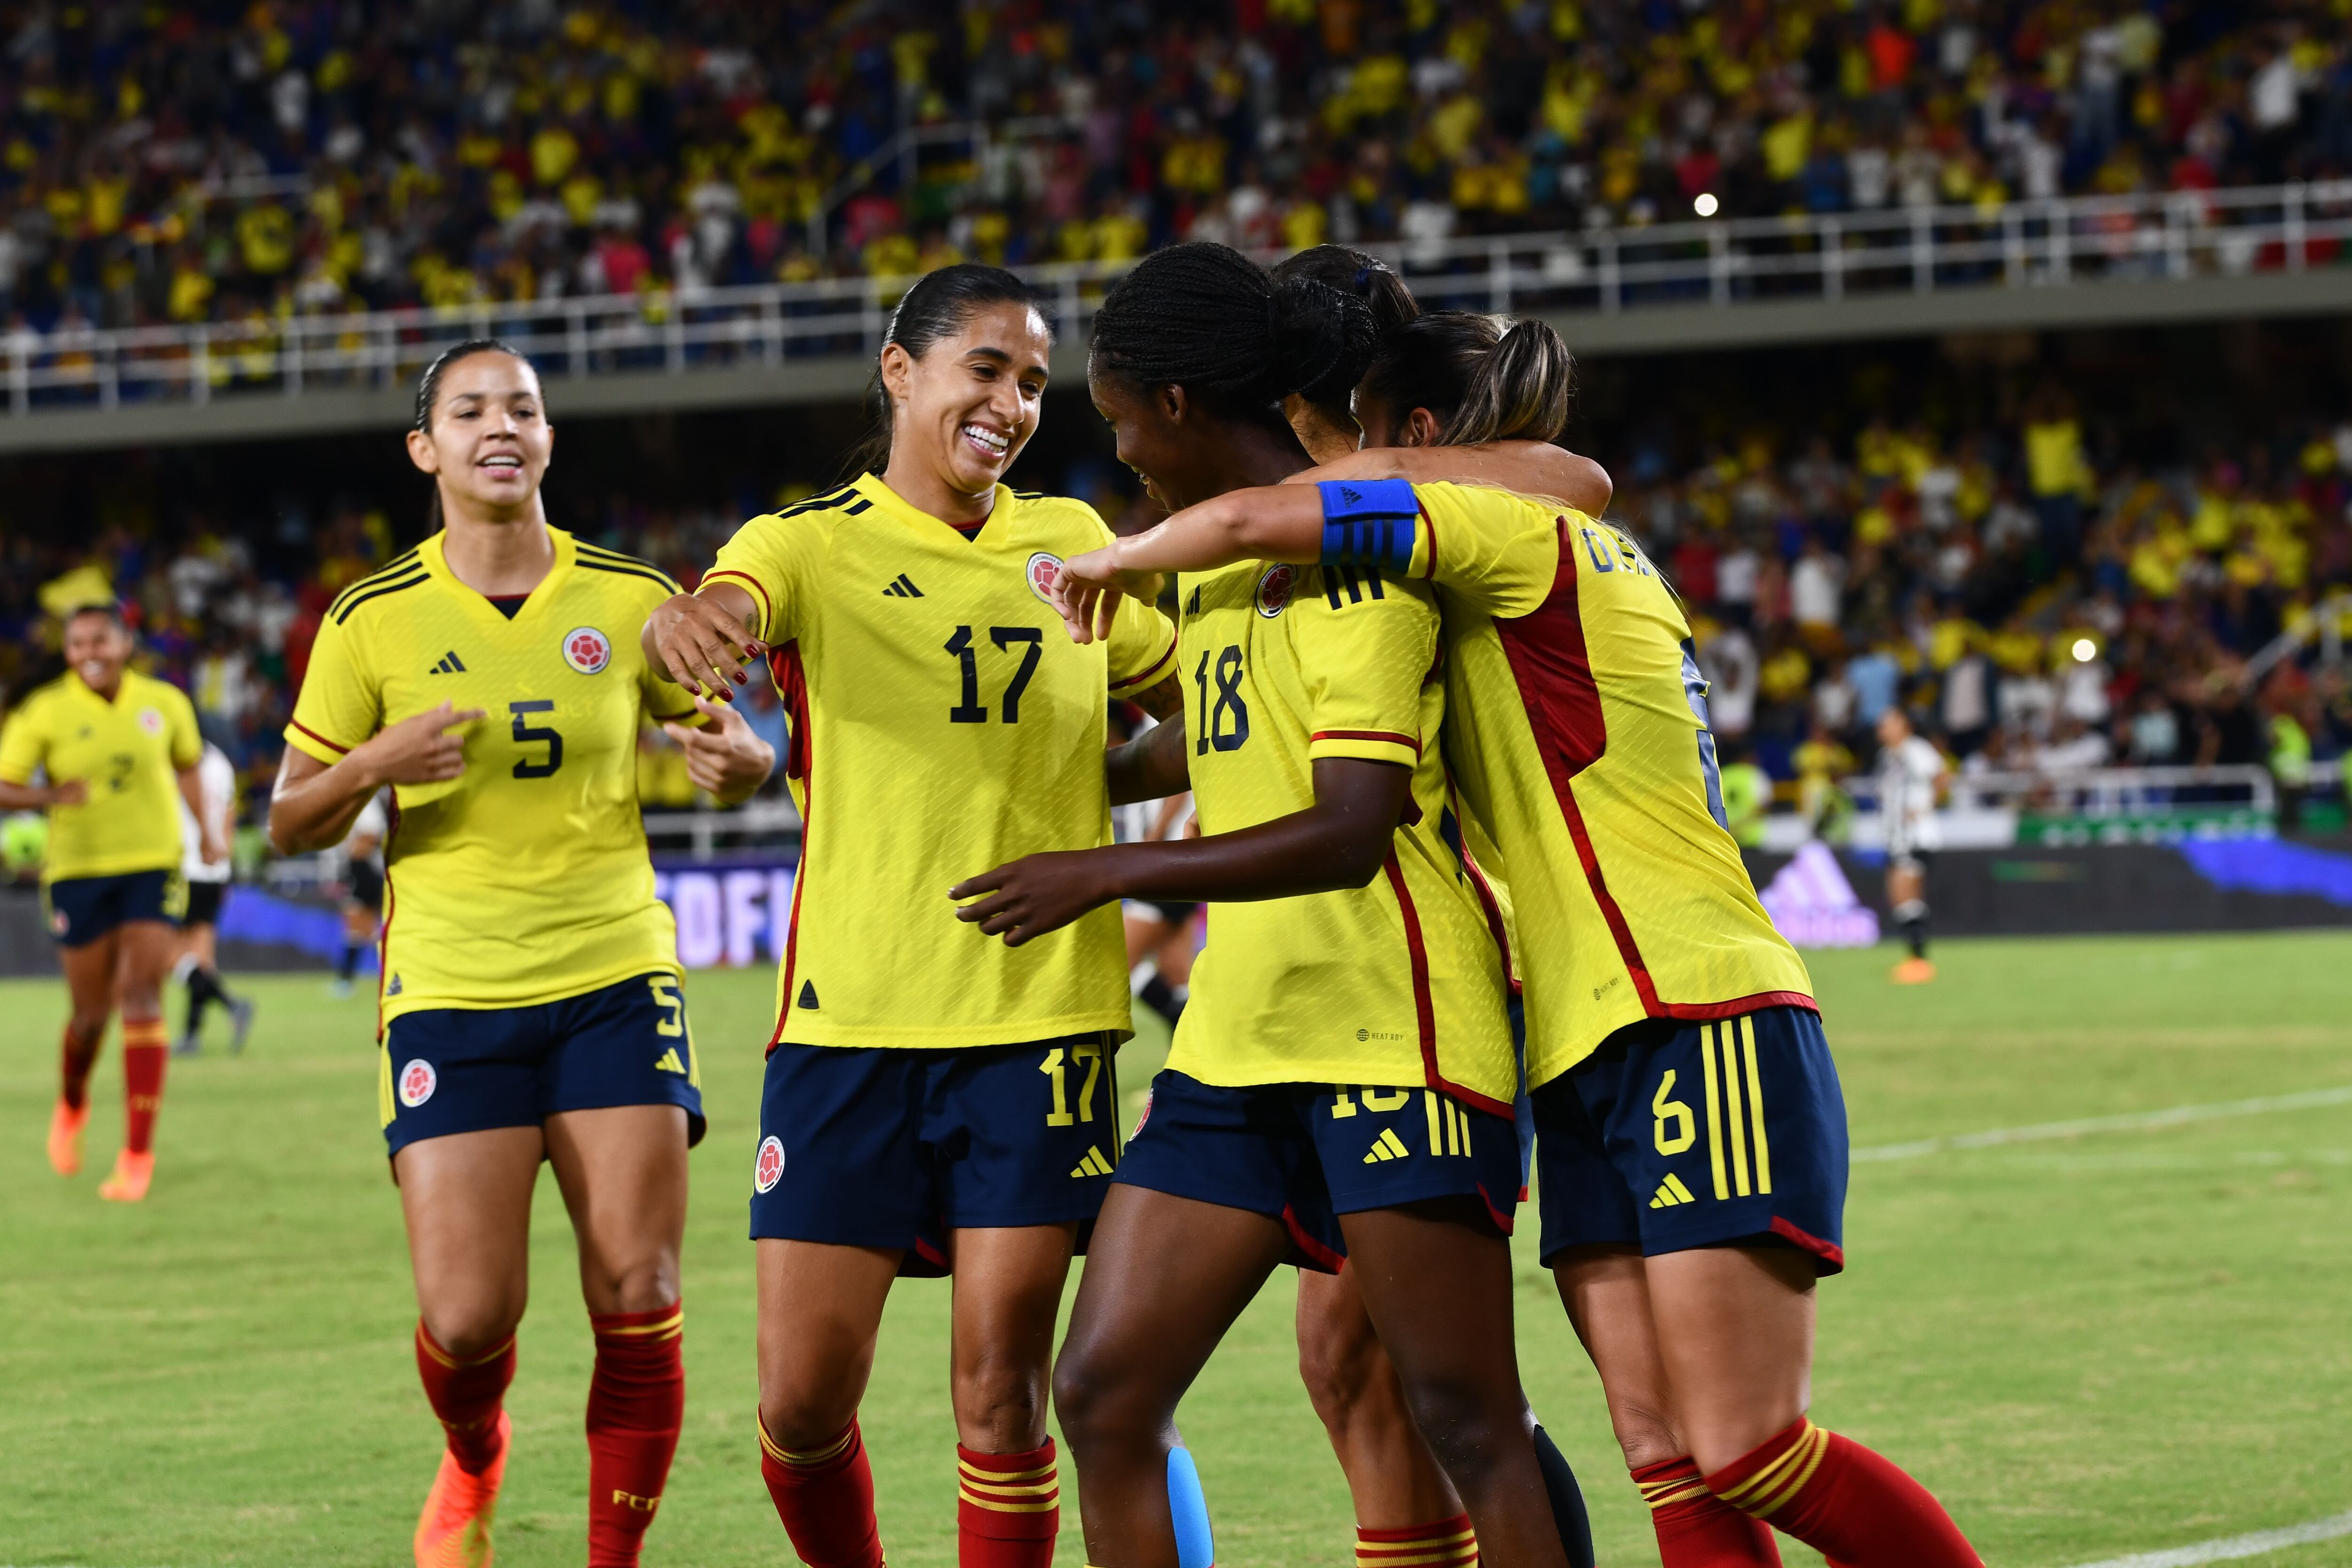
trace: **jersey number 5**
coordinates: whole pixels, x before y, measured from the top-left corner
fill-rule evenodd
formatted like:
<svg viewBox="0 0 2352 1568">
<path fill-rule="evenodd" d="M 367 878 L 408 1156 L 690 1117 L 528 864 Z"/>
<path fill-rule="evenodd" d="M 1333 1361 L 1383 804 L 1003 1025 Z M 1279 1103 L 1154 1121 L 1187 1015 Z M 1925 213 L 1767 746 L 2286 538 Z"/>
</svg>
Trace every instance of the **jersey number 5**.
<svg viewBox="0 0 2352 1568">
<path fill-rule="evenodd" d="M 1003 697 L 1002 715 L 1003 723 L 1018 722 L 1020 700 L 1036 669 L 1043 646 L 1043 633 L 1038 627 L 989 627 L 990 639 L 999 650 L 1009 651 L 1014 645 L 1025 645 L 1025 653 Z M 980 702 L 977 662 L 971 626 L 960 625 L 943 647 L 959 660 L 961 676 L 961 700 L 948 711 L 951 723 L 985 723 L 989 710 Z"/>
<path fill-rule="evenodd" d="M 563 755 L 562 735 L 551 727 L 530 725 L 527 716 L 552 711 L 555 705 L 551 700 L 510 701 L 509 706 L 512 721 L 512 737 L 519 746 L 544 742 L 548 750 L 543 761 L 517 760 L 511 774 L 518 779 L 544 778 L 554 774 L 562 765 Z"/>
</svg>

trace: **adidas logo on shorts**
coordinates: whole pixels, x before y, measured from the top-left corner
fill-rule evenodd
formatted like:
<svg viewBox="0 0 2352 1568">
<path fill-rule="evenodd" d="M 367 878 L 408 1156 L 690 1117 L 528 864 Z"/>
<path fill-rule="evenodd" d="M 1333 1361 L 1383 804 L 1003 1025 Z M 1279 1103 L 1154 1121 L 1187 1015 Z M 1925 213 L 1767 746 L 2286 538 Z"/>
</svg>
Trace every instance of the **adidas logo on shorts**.
<svg viewBox="0 0 2352 1568">
<path fill-rule="evenodd" d="M 1689 1204 L 1696 1201 L 1695 1194 L 1670 1171 L 1656 1191 L 1648 1207 L 1656 1209 Z"/>
<path fill-rule="evenodd" d="M 1090 1146 L 1081 1163 L 1069 1173 L 1073 1179 L 1107 1176 L 1112 1173 L 1113 1167 L 1102 1153 L 1098 1146 Z"/>
<path fill-rule="evenodd" d="M 1384 1129 L 1363 1159 L 1363 1163 L 1383 1163 L 1410 1157 L 1411 1152 L 1392 1128 Z"/>
</svg>

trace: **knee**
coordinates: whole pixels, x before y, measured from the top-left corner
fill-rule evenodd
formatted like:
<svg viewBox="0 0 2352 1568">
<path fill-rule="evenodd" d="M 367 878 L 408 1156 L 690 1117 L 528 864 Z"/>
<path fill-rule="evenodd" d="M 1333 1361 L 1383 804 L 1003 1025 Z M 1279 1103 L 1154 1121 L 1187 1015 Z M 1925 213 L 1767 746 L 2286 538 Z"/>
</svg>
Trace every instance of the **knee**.
<svg viewBox="0 0 2352 1568">
<path fill-rule="evenodd" d="M 1366 1397 L 1370 1378 L 1372 1358 L 1364 1353 L 1363 1347 L 1339 1335 L 1302 1333 L 1298 1346 L 1298 1373 L 1317 1414 L 1328 1430 L 1335 1433 L 1345 1429 Z"/>
<path fill-rule="evenodd" d="M 1612 1398 L 1608 1401 L 1612 1426 L 1630 1470 L 1683 1456 L 1687 1448 L 1668 1415 L 1663 1409 L 1643 1399 Z"/>
<path fill-rule="evenodd" d="M 451 1357 L 461 1362 L 473 1361 L 494 1351 L 515 1333 L 521 1314 L 519 1308 L 509 1310 L 503 1303 L 485 1302 L 427 1308 L 422 1314 L 425 1326 L 436 1344 Z"/>
<path fill-rule="evenodd" d="M 953 1377 L 953 1395 L 960 1429 L 968 1435 L 982 1437 L 991 1452 L 1017 1452 L 1036 1447 L 1044 1437 L 1046 1368 L 1017 1363 L 1007 1358 L 990 1356 L 970 1366 L 958 1365 Z"/>
<path fill-rule="evenodd" d="M 1127 1430 L 1158 1431 L 1173 1412 L 1154 1412 L 1133 1379 L 1125 1375 L 1115 1358 L 1102 1355 L 1073 1337 L 1064 1348 L 1055 1366 L 1052 1382 L 1054 1406 L 1073 1452 L 1080 1452 L 1111 1440 Z"/>
<path fill-rule="evenodd" d="M 94 1045 L 106 1029 L 110 1009 L 100 1004 L 76 1006 L 71 1013 L 68 1027 L 77 1041 L 85 1046 Z"/>
<path fill-rule="evenodd" d="M 762 1376 L 758 1416 L 770 1439 L 780 1448 L 796 1451 L 818 1450 L 838 1438 L 856 1415 L 856 1403 L 832 1387 L 783 1387 Z"/>
<path fill-rule="evenodd" d="M 680 1296 L 677 1261 L 674 1251 L 666 1250 L 641 1259 L 597 1267 L 585 1289 L 593 1312 L 634 1313 L 663 1310 L 676 1305 Z"/>
<path fill-rule="evenodd" d="M 1448 1475 L 1457 1479 L 1483 1474 L 1499 1460 L 1510 1444 L 1528 1440 L 1517 1402 L 1496 1402 L 1485 1388 L 1466 1380 L 1440 1379 L 1408 1387 L 1404 1394 L 1413 1419 L 1436 1460 Z"/>
</svg>

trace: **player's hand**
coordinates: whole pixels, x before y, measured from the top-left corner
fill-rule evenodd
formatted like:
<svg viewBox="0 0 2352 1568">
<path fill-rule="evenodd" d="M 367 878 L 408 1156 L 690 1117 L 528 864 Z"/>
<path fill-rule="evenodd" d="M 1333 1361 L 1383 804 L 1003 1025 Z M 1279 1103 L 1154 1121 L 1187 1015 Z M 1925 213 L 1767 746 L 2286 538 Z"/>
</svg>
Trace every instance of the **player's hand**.
<svg viewBox="0 0 2352 1568">
<path fill-rule="evenodd" d="M 68 779 L 51 786 L 47 793 L 47 804 L 54 806 L 79 806 L 86 804 L 89 797 L 88 781 L 78 779 Z"/>
<path fill-rule="evenodd" d="M 1148 600 L 1156 595 L 1160 579 L 1159 573 L 1127 571 L 1118 567 L 1117 545 L 1084 552 L 1068 560 L 1056 572 L 1053 599 L 1074 642 L 1083 645 L 1097 640 L 1109 640 L 1120 599 L 1129 595 Z"/>
<path fill-rule="evenodd" d="M 390 725 L 354 751 L 380 783 L 415 784 L 446 782 L 460 777 L 464 770 L 464 729 L 485 717 L 485 709 L 457 710 L 446 700 L 433 710 Z"/>
<path fill-rule="evenodd" d="M 764 643 L 747 635 L 747 629 L 737 618 L 711 600 L 683 592 L 660 604 L 648 617 L 644 636 L 647 652 L 660 663 L 670 679 L 691 694 L 731 702 L 733 686 L 748 684 L 745 664 L 766 654 Z"/>
<path fill-rule="evenodd" d="M 732 805 L 750 798 L 771 776 L 776 761 L 773 748 L 752 731 L 739 710 L 696 696 L 695 709 L 711 721 L 707 727 L 691 727 L 675 721 L 661 727 L 683 750 L 690 780 L 723 805 Z"/>
<path fill-rule="evenodd" d="M 220 865 L 229 859 L 229 848 L 226 840 L 208 828 L 202 834 L 199 853 L 201 861 L 207 866 Z"/>
<path fill-rule="evenodd" d="M 1008 947 L 1016 947 L 1069 924 L 1118 895 L 1105 874 L 1105 855 L 1097 849 L 1036 853 L 959 883 L 948 891 L 951 900 L 976 900 L 957 910 L 958 920 L 978 924 L 984 935 L 1003 935 Z"/>
</svg>

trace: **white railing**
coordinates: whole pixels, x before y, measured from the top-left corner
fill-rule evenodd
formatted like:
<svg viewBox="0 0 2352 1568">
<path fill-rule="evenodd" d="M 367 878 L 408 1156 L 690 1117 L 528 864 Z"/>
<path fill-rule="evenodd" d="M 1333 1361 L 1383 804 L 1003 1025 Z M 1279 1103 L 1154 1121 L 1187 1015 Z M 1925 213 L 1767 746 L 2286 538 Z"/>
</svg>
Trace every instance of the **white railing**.
<svg viewBox="0 0 2352 1568">
<path fill-rule="evenodd" d="M 2087 197 L 1994 207 L 1939 206 L 1377 245 L 1427 304 L 1496 311 L 1617 312 L 1676 304 L 1731 308 L 1774 300 L 1833 300 L 1993 288 L 2022 289 L 2129 279 L 2178 280 L 2301 272 L 2352 261 L 2352 180 L 2255 188 Z M 780 368 L 795 358 L 873 355 L 906 279 L 856 279 L 776 284 L 118 330 L 20 331 L 0 338 L 0 365 L 10 415 L 156 402 L 205 403 L 221 395 L 268 390 L 291 398 L 321 387 L 395 388 L 451 342 L 497 334 L 532 355 L 551 379 L 724 368 Z M 1082 336 L 1108 283 L 1133 263 L 1086 262 L 1026 268 L 1066 342 Z"/>
<path fill-rule="evenodd" d="M 789 798 L 761 798 L 734 808 L 646 813 L 643 819 L 649 844 L 657 852 L 682 848 L 695 860 L 709 861 L 719 852 L 720 839 L 731 840 L 736 847 L 757 850 L 799 846 L 802 819 Z"/>
<path fill-rule="evenodd" d="M 2094 819 L 2187 812 L 2250 812 L 2258 816 L 2274 816 L 2276 798 L 2273 774 L 2261 766 L 2166 766 L 2080 770 L 1958 773 L 1950 775 L 1948 810 L 1963 812 L 2004 809 Z M 1863 774 L 1843 781 L 1843 786 L 1858 805 L 1876 809 L 1880 785 L 1876 774 Z"/>
</svg>

